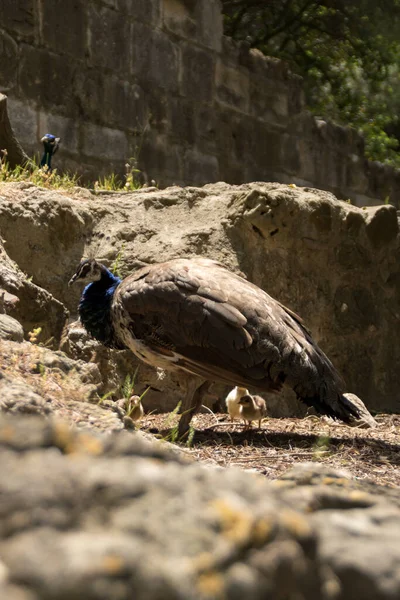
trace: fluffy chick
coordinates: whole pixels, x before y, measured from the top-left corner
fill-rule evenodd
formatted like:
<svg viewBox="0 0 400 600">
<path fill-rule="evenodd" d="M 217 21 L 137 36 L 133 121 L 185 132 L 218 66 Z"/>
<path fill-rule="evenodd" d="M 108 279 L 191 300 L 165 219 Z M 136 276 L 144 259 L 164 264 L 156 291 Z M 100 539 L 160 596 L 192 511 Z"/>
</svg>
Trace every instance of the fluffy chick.
<svg viewBox="0 0 400 600">
<path fill-rule="evenodd" d="M 128 404 L 127 409 L 127 414 L 132 420 L 132 421 L 136 422 L 143 418 L 144 414 L 145 414 L 144 409 L 141 402 L 141 397 L 137 395 L 132 395 L 129 400 L 127 404 Z"/>
<path fill-rule="evenodd" d="M 265 400 L 261 397 L 257 395 L 246 394 L 241 397 L 239 401 L 242 411 L 242 416 L 247 422 L 246 429 L 249 429 L 252 425 L 252 421 L 258 420 L 258 427 L 261 428 L 261 422 L 264 417 L 266 417 L 267 413 Z"/>
<path fill-rule="evenodd" d="M 246 395 L 249 395 L 249 391 L 245 388 L 240 387 L 236 386 L 237 387 L 233 388 L 227 396 L 225 400 L 226 405 L 231 421 L 234 421 L 235 418 L 242 418 L 242 407 L 239 403 L 242 397 Z"/>
</svg>

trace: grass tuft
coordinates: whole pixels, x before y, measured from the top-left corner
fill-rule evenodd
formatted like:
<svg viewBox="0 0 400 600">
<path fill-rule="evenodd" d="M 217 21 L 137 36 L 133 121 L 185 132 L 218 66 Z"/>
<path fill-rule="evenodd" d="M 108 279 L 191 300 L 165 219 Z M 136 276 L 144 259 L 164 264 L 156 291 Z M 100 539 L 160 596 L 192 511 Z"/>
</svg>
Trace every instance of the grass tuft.
<svg viewBox="0 0 400 600">
<path fill-rule="evenodd" d="M 139 176 L 141 172 L 137 167 L 137 160 L 134 158 L 130 158 L 125 166 L 126 171 L 123 178 L 114 173 L 100 178 L 93 184 L 86 185 L 81 182 L 78 174 L 69 172 L 59 174 L 56 168 L 50 170 L 47 165 L 40 167 L 35 160 L 31 160 L 27 165 L 23 166 L 10 167 L 7 161 L 7 150 L 0 150 L 0 182 L 10 183 L 11 182 L 29 182 L 40 187 L 48 189 L 55 189 L 70 190 L 78 186 L 85 187 L 97 191 L 105 191 L 128 192 L 137 190 L 142 187 Z"/>
</svg>

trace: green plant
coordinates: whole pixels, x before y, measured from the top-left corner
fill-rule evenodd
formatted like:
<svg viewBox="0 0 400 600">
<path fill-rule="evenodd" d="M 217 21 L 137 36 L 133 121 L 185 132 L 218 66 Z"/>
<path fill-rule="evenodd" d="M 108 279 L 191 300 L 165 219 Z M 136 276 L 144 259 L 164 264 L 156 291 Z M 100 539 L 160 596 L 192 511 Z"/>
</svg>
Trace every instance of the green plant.
<svg viewBox="0 0 400 600">
<path fill-rule="evenodd" d="M 171 429 L 169 433 L 162 439 L 173 443 L 177 442 L 178 436 L 178 425 L 174 425 Z M 169 414 L 165 422 L 165 427 L 167 428 L 171 425 L 174 418 L 179 412 L 182 403 L 179 401 L 176 406 Z"/>
<path fill-rule="evenodd" d="M 323 456 L 326 456 L 330 451 L 330 437 L 325 435 L 321 435 L 317 440 L 314 445 L 313 448 L 313 460 L 317 460 Z"/>
<path fill-rule="evenodd" d="M 19 165 L 11 169 L 7 160 L 7 150 L 0 150 L 0 182 L 15 182 L 28 181 L 40 187 L 51 189 L 64 189 L 69 190 L 81 184 L 79 176 L 75 173 L 66 172 L 59 174 L 56 168 L 51 170 L 46 166 L 40 167 L 35 158 L 24 166 Z M 141 188 L 141 184 L 138 176 L 141 172 L 137 165 L 137 156 L 129 158 L 125 166 L 126 171 L 123 178 L 114 172 L 98 179 L 94 184 L 94 191 L 133 191 Z M 136 152 L 140 152 L 140 146 Z M 87 187 L 92 188 L 91 184 Z"/>
<path fill-rule="evenodd" d="M 283 59 L 292 70 L 304 77 L 304 90 L 308 106 L 315 115 L 323 115 L 336 122 L 349 125 L 362 133 L 365 139 L 365 153 L 367 158 L 400 167 L 400 93 L 398 84 L 400 69 L 400 45 L 398 31 L 400 20 L 400 2 L 396 0 L 362 0 L 355 2 L 348 0 L 290 0 L 283 2 L 267 2 L 259 0 L 222 0 L 226 34 L 251 46 L 257 48 L 266 55 Z"/>
<path fill-rule="evenodd" d="M 94 189 L 97 191 L 123 191 L 124 185 L 122 181 L 117 174 L 113 173 L 99 178 L 94 184 Z"/>
<path fill-rule="evenodd" d="M 129 417 L 137 405 L 137 402 L 132 401 L 131 399 L 134 394 L 134 390 L 136 383 L 136 379 L 139 367 L 137 366 L 133 375 L 128 374 L 125 378 L 124 382 L 121 388 L 122 395 L 125 402 L 125 409 L 128 417 Z M 149 385 L 142 393 L 139 398 L 140 403 L 144 397 L 150 389 Z"/>
<path fill-rule="evenodd" d="M 28 181 L 40 187 L 44 187 L 50 189 L 71 189 L 78 185 L 79 178 L 77 174 L 72 174 L 67 172 L 61 175 L 58 174 L 57 169 L 49 170 L 47 166 L 41 167 L 37 164 L 35 160 L 31 160 L 28 164 L 24 166 L 18 165 L 11 169 L 6 159 L 7 155 L 7 150 L 2 150 L 0 156 L 0 181 L 5 182 L 13 182 Z"/>
<path fill-rule="evenodd" d="M 124 398 L 128 400 L 133 395 L 136 377 L 138 372 L 139 366 L 137 366 L 134 372 L 133 376 L 129 374 L 126 376 L 121 388 L 121 392 Z"/>
<path fill-rule="evenodd" d="M 186 441 L 186 445 L 187 447 L 191 447 L 193 444 L 194 437 L 195 433 L 195 430 L 192 425 L 190 425 L 189 430 L 188 436 Z"/>
<path fill-rule="evenodd" d="M 38 363 L 37 367 L 39 372 L 42 377 L 45 377 L 46 373 L 46 368 L 44 364 L 42 363 Z"/>
<path fill-rule="evenodd" d="M 34 344 L 38 342 L 38 338 L 41 332 L 42 332 L 42 329 L 39 325 L 39 327 L 32 329 L 28 334 L 29 341 Z"/>
<path fill-rule="evenodd" d="M 110 269 L 113 274 L 121 278 L 121 280 L 123 276 L 121 272 L 121 264 L 123 260 L 124 253 L 125 247 L 125 242 L 124 242 L 121 247 Z"/>
<path fill-rule="evenodd" d="M 137 158 L 131 157 L 125 165 L 126 172 L 125 175 L 125 183 L 124 188 L 128 191 L 134 191 L 142 187 L 140 182 L 138 176 L 141 172 L 137 165 Z"/>
<path fill-rule="evenodd" d="M 112 390 L 108 392 L 101 396 L 97 404 L 100 405 L 108 398 L 113 395 L 115 394 L 115 390 Z"/>
<path fill-rule="evenodd" d="M 171 429 L 166 436 L 165 435 L 162 439 L 171 443 L 176 443 L 181 441 L 179 437 L 179 424 L 175 424 Z M 181 401 L 179 401 L 175 408 L 172 410 L 165 421 L 165 427 L 168 428 L 173 420 L 178 414 L 180 410 L 181 406 Z M 189 430 L 185 444 L 189 447 L 193 446 L 193 442 L 195 431 L 192 425 L 190 425 Z"/>
</svg>

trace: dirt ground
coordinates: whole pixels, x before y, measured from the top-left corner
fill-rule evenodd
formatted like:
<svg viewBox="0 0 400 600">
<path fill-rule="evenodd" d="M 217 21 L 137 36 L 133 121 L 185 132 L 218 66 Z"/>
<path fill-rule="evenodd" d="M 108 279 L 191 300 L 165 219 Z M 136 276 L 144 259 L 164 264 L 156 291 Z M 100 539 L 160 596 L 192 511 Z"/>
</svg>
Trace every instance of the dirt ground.
<svg viewBox="0 0 400 600">
<path fill-rule="evenodd" d="M 400 486 L 400 415 L 375 415 L 380 427 L 373 429 L 354 428 L 322 418 L 311 416 L 304 419 L 264 419 L 261 429 L 254 428 L 250 431 L 243 431 L 243 425 L 236 421 L 232 424 L 226 414 L 198 414 L 192 421 L 195 431 L 194 435 L 187 446 L 187 451 L 197 459 L 207 463 L 223 466 L 233 466 L 258 472 L 270 479 L 276 478 L 293 465 L 299 462 L 317 461 L 339 469 L 345 469 L 357 479 L 374 481 L 380 485 L 393 486 Z M 142 420 L 140 428 L 159 437 L 169 439 L 173 438 L 173 429 L 180 417 L 169 414 L 149 414 Z"/>
</svg>

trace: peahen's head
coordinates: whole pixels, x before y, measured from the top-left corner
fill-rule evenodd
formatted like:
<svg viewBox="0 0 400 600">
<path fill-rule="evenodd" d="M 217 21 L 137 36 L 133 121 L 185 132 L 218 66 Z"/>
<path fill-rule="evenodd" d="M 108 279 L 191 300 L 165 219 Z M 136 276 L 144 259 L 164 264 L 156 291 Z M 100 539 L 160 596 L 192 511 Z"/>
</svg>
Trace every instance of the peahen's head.
<svg viewBox="0 0 400 600">
<path fill-rule="evenodd" d="M 71 278 L 68 283 L 69 286 L 78 280 L 83 283 L 87 284 L 91 282 L 98 281 L 102 278 L 102 275 L 107 273 L 108 271 L 105 266 L 98 262 L 94 259 L 84 259 L 79 264 L 75 273 Z"/>
</svg>

